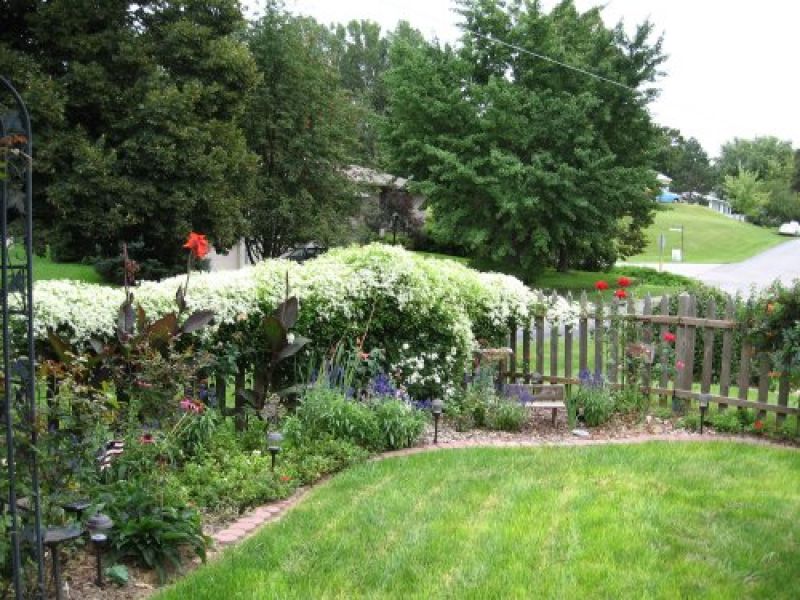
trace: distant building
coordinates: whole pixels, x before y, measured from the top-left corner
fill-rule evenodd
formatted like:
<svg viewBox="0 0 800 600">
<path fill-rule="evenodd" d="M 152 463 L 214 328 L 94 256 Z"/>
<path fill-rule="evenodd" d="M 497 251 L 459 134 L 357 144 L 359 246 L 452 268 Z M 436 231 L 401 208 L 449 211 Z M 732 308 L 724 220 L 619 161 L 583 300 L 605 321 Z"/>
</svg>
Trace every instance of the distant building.
<svg viewBox="0 0 800 600">
<path fill-rule="evenodd" d="M 669 190 L 669 186 L 672 180 L 672 179 L 662 173 L 658 173 L 656 177 L 661 187 L 661 193 L 656 198 L 657 201 L 663 203 L 672 203 L 680 200 L 680 195 Z"/>
</svg>

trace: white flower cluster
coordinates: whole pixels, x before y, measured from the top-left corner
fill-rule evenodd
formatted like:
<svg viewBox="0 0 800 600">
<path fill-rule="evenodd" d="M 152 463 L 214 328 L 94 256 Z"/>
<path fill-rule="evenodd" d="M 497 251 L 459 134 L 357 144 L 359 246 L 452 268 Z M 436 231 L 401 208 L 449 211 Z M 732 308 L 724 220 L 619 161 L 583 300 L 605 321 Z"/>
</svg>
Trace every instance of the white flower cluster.
<svg viewBox="0 0 800 600">
<path fill-rule="evenodd" d="M 545 299 L 545 304 L 546 308 L 545 317 L 547 321 L 554 325 L 566 325 L 577 326 L 581 312 L 580 305 L 575 302 L 571 302 L 563 297 L 554 295 Z"/>
<path fill-rule="evenodd" d="M 439 386 L 441 392 L 451 386 L 469 360 L 476 338 L 504 336 L 510 320 L 521 323 L 544 310 L 550 320 L 566 324 L 577 320 L 578 306 L 561 298 L 545 298 L 513 277 L 495 273 L 480 273 L 454 261 L 429 259 L 393 246 L 375 245 L 332 250 L 318 259 L 302 264 L 272 259 L 238 271 L 190 274 L 186 300 L 190 310 L 209 309 L 217 314 L 216 323 L 234 327 L 252 315 L 269 314 L 286 295 L 288 277 L 289 293 L 299 298 L 301 307 L 296 332 L 312 339 L 313 347 L 325 351 L 343 337 L 360 335 L 369 330 L 370 347 L 383 346 L 394 367 L 403 369 L 405 384 L 427 388 Z M 112 337 L 124 294 L 122 289 L 70 281 L 50 281 L 38 283 L 35 289 L 36 335 L 43 339 L 49 327 L 79 343 L 94 337 Z M 175 291 L 187 281 L 184 275 L 157 282 L 146 282 L 133 290 L 136 303 L 142 306 L 149 320 L 175 310 Z M 203 334 L 215 336 L 213 328 Z"/>
<path fill-rule="evenodd" d="M 400 359 L 391 365 L 391 370 L 394 376 L 408 388 L 413 397 L 421 398 L 437 396 L 447 400 L 455 394 L 456 389 L 450 375 L 457 362 L 458 349 L 453 346 L 446 352 L 442 354 L 435 352 L 421 352 L 412 355 L 409 343 L 404 343 L 401 348 Z"/>
</svg>

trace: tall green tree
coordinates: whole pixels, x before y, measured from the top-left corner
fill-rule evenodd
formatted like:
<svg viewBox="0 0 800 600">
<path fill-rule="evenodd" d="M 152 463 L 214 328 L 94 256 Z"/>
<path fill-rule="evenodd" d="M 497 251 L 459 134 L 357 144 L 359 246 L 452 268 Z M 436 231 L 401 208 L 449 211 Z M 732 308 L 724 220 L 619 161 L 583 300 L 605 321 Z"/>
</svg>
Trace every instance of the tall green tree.
<svg viewBox="0 0 800 600">
<path fill-rule="evenodd" d="M 734 207 L 742 206 L 742 198 L 746 199 L 742 209 L 754 222 L 765 225 L 775 225 L 780 222 L 800 218 L 800 196 L 793 188 L 793 178 L 795 174 L 795 153 L 789 141 L 781 140 L 773 136 L 765 136 L 752 139 L 737 138 L 723 145 L 721 154 L 716 166 L 723 178 L 723 192 L 734 201 Z"/>
<path fill-rule="evenodd" d="M 246 239 L 248 250 L 253 258 L 274 256 L 296 243 L 314 239 L 329 243 L 346 237 L 349 232 L 348 216 L 354 214 L 358 206 L 357 195 L 343 170 L 351 160 L 356 141 L 354 132 L 358 114 L 341 85 L 339 75 L 326 53 L 328 31 L 311 19 L 292 16 L 278 2 L 268 2 L 264 16 L 249 31 L 247 41 L 263 78 L 248 102 L 244 123 L 250 146 L 260 157 L 257 198 L 246 208 L 248 227 Z"/>
<path fill-rule="evenodd" d="M 393 44 L 390 54 L 391 69 L 385 77 L 389 93 L 387 147 L 397 172 L 413 174 L 419 190 L 427 196 L 439 237 L 495 264 L 530 275 L 550 264 L 562 269 L 579 265 L 606 266 L 642 245 L 642 228 L 652 221 L 654 180 L 650 161 L 656 133 L 645 107 L 656 92 L 649 87 L 663 58 L 659 42 L 649 43 L 653 27 L 646 22 L 629 38 L 621 27 L 606 29 L 597 9 L 580 14 L 571 1 L 562 2 L 547 14 L 536 2 L 479 0 L 460 3 L 464 32 L 461 50 L 401 38 Z M 623 85 L 610 84 L 532 56 L 526 50 L 593 72 Z"/>
<path fill-rule="evenodd" d="M 248 150 L 239 122 L 246 96 L 257 80 L 256 66 L 245 45 L 237 39 L 245 25 L 237 0 L 154 0 L 139 2 L 115 0 L 99 3 L 89 0 L 30 0 L 14 13 L 14 30 L 0 29 L 0 43 L 24 54 L 53 85 L 60 104 L 58 125 L 44 142 L 44 179 L 37 179 L 46 209 L 36 211 L 55 257 L 68 260 L 117 254 L 121 241 L 139 242 L 138 259 L 147 259 L 158 275 L 183 268 L 182 240 L 191 229 L 206 232 L 218 247 L 226 248 L 236 242 L 243 227 L 242 209 L 250 197 L 257 158 Z"/>
<path fill-rule="evenodd" d="M 709 193 L 717 183 L 717 173 L 712 167 L 707 154 L 695 137 L 685 138 L 676 128 L 661 127 L 654 160 L 656 170 L 669 176 L 672 180 L 670 187 L 675 192 L 692 192 Z"/>
</svg>

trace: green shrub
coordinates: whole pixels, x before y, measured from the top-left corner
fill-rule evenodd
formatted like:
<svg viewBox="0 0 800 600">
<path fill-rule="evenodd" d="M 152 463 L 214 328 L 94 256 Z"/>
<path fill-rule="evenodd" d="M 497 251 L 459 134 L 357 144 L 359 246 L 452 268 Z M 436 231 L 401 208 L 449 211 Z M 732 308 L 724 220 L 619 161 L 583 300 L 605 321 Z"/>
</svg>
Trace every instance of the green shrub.
<svg viewBox="0 0 800 600">
<path fill-rule="evenodd" d="M 698 431 L 700 427 L 700 415 L 694 413 L 685 416 L 678 421 L 678 426 L 683 428 L 689 431 Z"/>
<path fill-rule="evenodd" d="M 527 409 L 519 403 L 510 399 L 498 398 L 488 407 L 486 423 L 489 429 L 513 432 L 521 430 L 525 423 L 527 418 Z"/>
<path fill-rule="evenodd" d="M 288 448 L 281 458 L 280 470 L 289 481 L 298 484 L 308 484 L 318 480 L 323 475 L 336 472 L 354 464 L 362 462 L 368 458 L 369 452 L 365 449 L 343 440 L 329 439 L 325 440 L 313 441 L 299 448 Z"/>
<path fill-rule="evenodd" d="M 581 411 L 586 425 L 591 426 L 598 426 L 608 421 L 614 411 L 615 403 L 614 398 L 606 385 L 605 380 L 601 374 L 593 375 L 587 371 L 582 371 L 579 376 L 580 380 L 580 386 L 576 392 L 574 401 L 577 408 Z"/>
<path fill-rule="evenodd" d="M 210 539 L 203 534 L 200 515 L 197 510 L 188 507 L 181 497 L 175 493 L 171 486 L 154 486 L 154 481 L 134 481 L 119 481 L 106 489 L 102 496 L 104 508 L 115 523 L 110 536 L 111 546 L 116 559 L 129 558 L 148 568 L 156 570 L 161 580 L 165 580 L 166 566 L 178 567 L 181 563 L 181 549 L 188 549 L 204 560 Z"/>
<path fill-rule="evenodd" d="M 744 429 L 740 415 L 740 411 L 728 409 L 726 411 L 717 413 L 709 417 L 708 421 L 715 430 L 720 432 L 739 433 Z"/>
<path fill-rule="evenodd" d="M 335 390 L 319 386 L 307 391 L 294 415 L 286 419 L 285 432 L 289 441 L 297 447 L 316 440 L 331 439 L 345 440 L 367 449 L 380 450 L 382 446 L 381 436 L 374 411 L 364 404 L 347 399 L 343 394 Z"/>
<path fill-rule="evenodd" d="M 422 412 L 399 400 L 384 400 L 376 403 L 374 410 L 379 436 L 381 449 L 390 450 L 403 448 L 412 446 L 420 437 L 425 428 L 426 418 Z"/>
</svg>

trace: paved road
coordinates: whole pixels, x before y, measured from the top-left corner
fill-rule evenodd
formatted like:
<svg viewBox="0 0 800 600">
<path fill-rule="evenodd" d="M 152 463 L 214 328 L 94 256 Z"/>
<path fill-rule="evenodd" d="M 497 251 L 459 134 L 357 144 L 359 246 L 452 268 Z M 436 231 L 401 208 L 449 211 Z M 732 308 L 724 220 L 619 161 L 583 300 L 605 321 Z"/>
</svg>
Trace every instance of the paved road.
<svg viewBox="0 0 800 600">
<path fill-rule="evenodd" d="M 664 270 L 693 277 L 705 283 L 716 286 L 729 293 L 741 293 L 748 296 L 752 288 L 760 291 L 777 279 L 789 284 L 795 279 L 800 278 L 800 240 L 792 240 L 739 263 L 723 264 L 697 264 L 665 263 Z M 649 264 L 645 266 L 657 268 L 658 265 Z"/>
</svg>

